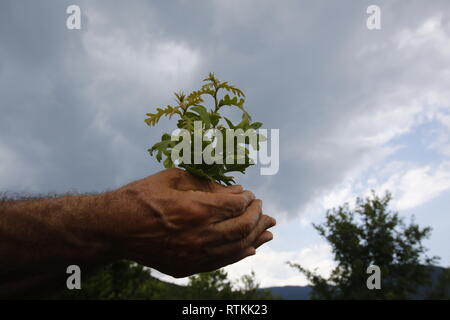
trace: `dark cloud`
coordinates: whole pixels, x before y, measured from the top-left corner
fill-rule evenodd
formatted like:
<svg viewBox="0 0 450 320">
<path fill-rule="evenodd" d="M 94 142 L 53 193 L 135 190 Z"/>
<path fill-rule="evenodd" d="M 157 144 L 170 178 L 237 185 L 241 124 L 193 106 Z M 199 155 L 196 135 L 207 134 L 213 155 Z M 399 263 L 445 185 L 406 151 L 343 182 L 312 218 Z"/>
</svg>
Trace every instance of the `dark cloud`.
<svg viewBox="0 0 450 320">
<path fill-rule="evenodd" d="M 238 180 L 255 190 L 276 208 L 295 213 L 322 191 L 338 183 L 347 172 L 360 164 L 366 156 L 378 151 L 378 145 L 357 143 L 358 134 L 363 138 L 372 134 L 365 131 L 342 134 L 355 118 L 374 111 L 378 105 L 373 101 L 377 95 L 390 92 L 411 75 L 400 53 L 385 52 L 384 56 L 368 55 L 371 60 L 357 58 L 360 51 L 371 46 L 387 46 L 385 50 L 394 50 L 385 42 L 402 29 L 415 29 L 427 18 L 448 12 L 449 5 L 445 0 L 427 4 L 423 1 L 379 1 L 383 9 L 383 30 L 370 33 L 365 27 L 367 1 L 226 1 L 79 1 L 83 14 L 83 30 L 70 32 L 65 27 L 67 1 L 8 1 L 0 3 L 0 153 L 0 189 L 27 189 L 39 192 L 70 190 L 91 191 L 115 187 L 158 170 L 160 165 L 146 155 L 146 148 L 158 138 L 162 129 L 169 130 L 169 122 L 163 122 L 161 127 L 150 129 L 143 124 L 144 115 L 155 107 L 172 102 L 171 92 L 181 89 L 189 90 L 198 86 L 201 79 L 209 70 L 246 90 L 248 107 L 255 119 L 263 121 L 266 128 L 281 128 L 280 173 L 272 177 L 260 176 L 257 169 L 250 169 L 250 174 Z"/>
</svg>

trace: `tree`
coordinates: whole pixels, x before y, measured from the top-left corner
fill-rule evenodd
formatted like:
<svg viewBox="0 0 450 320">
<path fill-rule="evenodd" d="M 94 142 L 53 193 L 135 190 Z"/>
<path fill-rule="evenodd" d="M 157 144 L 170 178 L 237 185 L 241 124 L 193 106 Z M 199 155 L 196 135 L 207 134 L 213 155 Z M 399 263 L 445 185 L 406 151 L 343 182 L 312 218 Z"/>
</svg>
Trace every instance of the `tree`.
<svg viewBox="0 0 450 320">
<path fill-rule="evenodd" d="M 226 271 L 221 269 L 211 272 L 203 273 L 189 277 L 188 293 L 190 299 L 243 299 L 247 300 L 256 299 L 271 299 L 273 298 L 269 292 L 265 290 L 259 290 L 259 285 L 256 283 L 254 271 L 249 275 L 244 275 L 240 280 L 241 285 L 240 287 L 233 284 L 233 282 L 228 279 L 228 275 Z"/>
<path fill-rule="evenodd" d="M 118 261 L 102 268 L 82 280 L 81 290 L 70 290 L 64 289 L 51 298 L 66 299 L 81 299 L 112 300 L 135 299 L 166 299 L 172 295 L 175 299 L 180 298 L 180 290 L 177 290 L 179 286 L 161 281 L 151 276 L 151 270 L 133 262 L 127 261 Z"/>
<path fill-rule="evenodd" d="M 423 245 L 423 240 L 429 237 L 431 231 L 430 227 L 421 228 L 412 221 L 408 224 L 394 212 L 390 211 L 388 207 L 392 198 L 390 193 L 386 193 L 383 197 L 379 197 L 372 191 L 372 196 L 365 199 L 357 198 L 355 209 L 350 209 L 349 204 L 327 211 L 325 223 L 318 225 L 313 224 L 314 228 L 329 242 L 337 265 L 328 278 L 323 277 L 294 263 L 288 263 L 296 268 L 306 276 L 313 286 L 311 294 L 311 299 L 404 299 L 411 298 L 421 287 L 430 285 L 430 266 L 439 258 L 426 256 L 427 249 Z M 380 267 L 381 283 L 381 289 L 368 289 L 366 282 L 369 276 L 367 269 L 371 264 Z"/>
<path fill-rule="evenodd" d="M 120 299 L 158 299 L 162 300 L 171 299 L 269 299 L 273 297 L 267 291 L 261 290 L 256 282 L 254 272 L 249 275 L 245 275 L 235 283 L 228 279 L 227 273 L 222 269 L 207 273 L 203 273 L 189 277 L 189 284 L 185 286 L 176 285 L 159 280 L 151 276 L 151 270 L 136 263 L 128 261 L 118 261 L 102 268 L 82 281 L 82 290 L 69 290 L 65 289 L 49 298 L 68 299 L 99 299 L 103 300 Z"/>
</svg>

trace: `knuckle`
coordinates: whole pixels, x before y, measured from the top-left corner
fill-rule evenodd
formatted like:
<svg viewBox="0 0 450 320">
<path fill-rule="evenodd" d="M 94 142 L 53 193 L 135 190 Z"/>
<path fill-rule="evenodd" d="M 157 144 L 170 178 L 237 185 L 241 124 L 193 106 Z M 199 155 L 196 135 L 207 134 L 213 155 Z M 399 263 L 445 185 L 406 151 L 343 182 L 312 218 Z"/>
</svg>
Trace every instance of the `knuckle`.
<svg viewBox="0 0 450 320">
<path fill-rule="evenodd" d="M 187 213 L 191 216 L 196 217 L 201 216 L 205 213 L 205 209 L 199 202 L 185 200 L 180 203 L 179 210 Z"/>
<path fill-rule="evenodd" d="M 239 243 L 239 247 L 241 250 L 246 249 L 249 245 L 249 240 L 246 238 L 244 238 L 240 240 Z"/>
<path fill-rule="evenodd" d="M 273 225 L 273 220 L 270 216 L 266 215 L 263 215 L 264 223 L 264 224 L 266 228 Z"/>
<path fill-rule="evenodd" d="M 212 233 L 206 228 L 197 228 L 196 231 L 196 242 L 195 240 L 196 247 L 202 250 L 208 247 L 214 238 L 213 237 Z"/>
<path fill-rule="evenodd" d="M 218 237 L 220 240 L 221 244 L 225 244 L 234 242 L 241 239 L 239 229 L 238 231 L 234 233 L 232 232 L 221 232 L 220 237 Z"/>
<path fill-rule="evenodd" d="M 239 197 L 234 203 L 234 210 L 238 212 L 243 212 L 246 208 L 246 202 L 244 198 L 243 197 Z"/>
<path fill-rule="evenodd" d="M 262 210 L 262 200 L 260 199 L 256 199 L 255 201 L 258 211 L 261 212 Z"/>
<path fill-rule="evenodd" d="M 197 217 L 203 215 L 204 211 L 203 207 L 197 203 L 192 203 L 191 205 L 186 208 L 190 214 Z"/>
<path fill-rule="evenodd" d="M 253 228 L 251 221 L 246 221 L 240 226 L 239 230 L 239 234 L 241 238 L 246 238 L 251 232 Z"/>
<path fill-rule="evenodd" d="M 189 201 L 184 200 L 180 200 L 178 203 L 174 204 L 170 211 L 166 219 L 170 222 L 181 227 L 192 226 L 193 223 L 196 224 L 204 220 L 204 216 L 203 214 L 204 210 L 199 204 Z"/>
</svg>

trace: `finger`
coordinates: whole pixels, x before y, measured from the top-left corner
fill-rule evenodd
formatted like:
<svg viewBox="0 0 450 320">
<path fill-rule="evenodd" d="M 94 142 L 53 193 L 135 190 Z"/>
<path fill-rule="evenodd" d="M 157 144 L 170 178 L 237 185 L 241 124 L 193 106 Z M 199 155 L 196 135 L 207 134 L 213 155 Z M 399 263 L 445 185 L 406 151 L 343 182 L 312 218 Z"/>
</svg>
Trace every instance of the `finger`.
<svg viewBox="0 0 450 320">
<path fill-rule="evenodd" d="M 248 207 L 246 211 L 240 216 L 225 220 L 217 223 L 212 226 L 214 228 L 215 234 L 214 240 L 217 240 L 223 242 L 233 242 L 241 240 L 246 238 L 253 230 L 257 224 L 260 219 L 262 212 L 262 201 L 258 199 L 253 201 Z"/>
<path fill-rule="evenodd" d="M 262 214 L 256 226 L 248 236 L 243 240 L 241 240 L 241 245 L 245 247 L 246 246 L 253 246 L 257 241 L 266 231 L 268 229 L 274 226 L 276 224 L 275 223 L 274 219 L 269 216 Z M 264 238 L 261 240 L 265 240 Z M 266 242 L 269 241 L 268 239 Z"/>
<path fill-rule="evenodd" d="M 270 241 L 272 238 L 272 233 L 266 230 L 274 225 L 275 221 L 274 219 L 266 215 L 261 215 L 257 225 L 249 235 L 244 239 L 232 242 L 232 243 L 220 245 L 215 247 L 211 247 L 206 249 L 207 254 L 211 257 L 212 260 L 221 260 L 221 257 L 225 257 L 222 259 L 227 259 L 227 257 L 235 257 L 236 252 L 241 253 L 250 250 L 250 251 L 254 250 L 258 247 L 266 242 Z"/>
<path fill-rule="evenodd" d="M 264 231 L 254 243 L 253 246 L 256 250 L 258 248 L 265 243 L 271 241 L 273 238 L 273 234 L 269 231 Z"/>
<path fill-rule="evenodd" d="M 218 184 L 214 184 L 212 188 L 212 192 L 216 192 L 233 193 L 240 193 L 244 191 L 243 187 L 241 185 L 223 186 Z"/>
<path fill-rule="evenodd" d="M 196 191 L 186 191 L 190 198 L 190 199 L 199 204 L 203 207 L 211 219 L 210 222 L 213 223 L 242 215 L 251 202 L 255 199 L 255 195 L 250 191 L 244 191 L 240 193 L 210 192 Z"/>
</svg>

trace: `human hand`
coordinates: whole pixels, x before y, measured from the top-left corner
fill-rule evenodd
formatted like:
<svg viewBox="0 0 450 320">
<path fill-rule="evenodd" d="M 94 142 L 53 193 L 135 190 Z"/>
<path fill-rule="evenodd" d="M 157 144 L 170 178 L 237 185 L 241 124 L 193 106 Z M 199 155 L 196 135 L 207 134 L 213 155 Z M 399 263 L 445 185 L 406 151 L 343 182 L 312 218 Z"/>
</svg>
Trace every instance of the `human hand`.
<svg viewBox="0 0 450 320">
<path fill-rule="evenodd" d="M 214 270 L 240 260 L 255 253 L 255 249 L 272 238 L 272 234 L 267 229 L 275 225 L 274 219 L 262 213 L 262 200 L 256 200 L 252 192 L 243 190 L 241 186 L 233 186 L 227 187 L 196 177 L 181 169 L 168 169 L 146 178 L 131 183 L 111 193 L 112 198 L 109 224 L 114 230 L 114 234 L 122 258 L 133 260 L 175 277 L 184 277 L 192 274 Z"/>
</svg>

